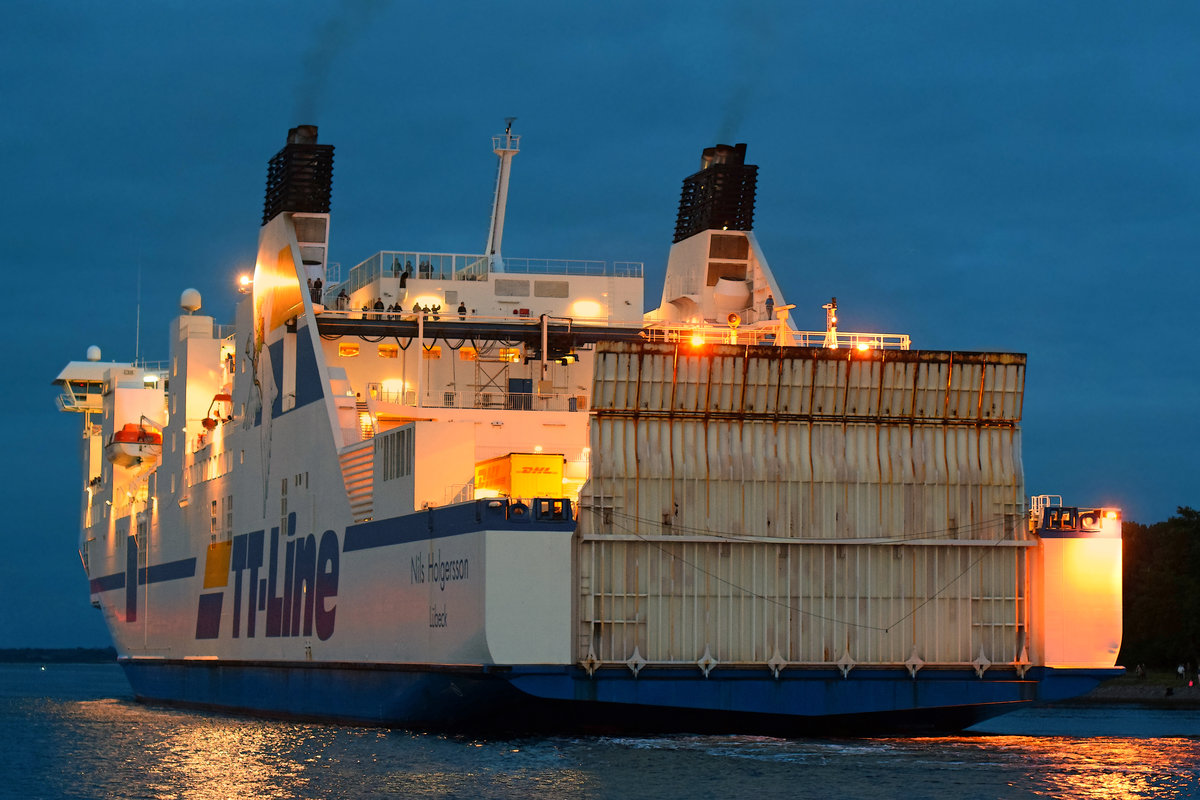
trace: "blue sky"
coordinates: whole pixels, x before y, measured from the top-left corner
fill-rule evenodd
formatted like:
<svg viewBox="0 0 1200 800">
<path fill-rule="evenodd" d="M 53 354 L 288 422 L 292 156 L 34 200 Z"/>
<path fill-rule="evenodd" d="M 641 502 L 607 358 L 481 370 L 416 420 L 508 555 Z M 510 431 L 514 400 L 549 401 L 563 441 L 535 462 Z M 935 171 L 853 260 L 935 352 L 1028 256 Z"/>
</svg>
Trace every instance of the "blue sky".
<svg viewBox="0 0 1200 800">
<path fill-rule="evenodd" d="M 495 166 L 489 140 L 512 115 L 523 144 L 514 166 L 504 244 L 506 255 L 644 261 L 649 304 L 656 302 L 683 178 L 695 170 L 704 146 L 743 141 L 760 172 L 755 232 L 804 329 L 823 326 L 822 303 L 838 296 L 842 329 L 910 333 L 917 348 L 1028 352 L 1023 451 L 1027 491 L 1064 494 L 1070 503 L 1119 505 L 1138 522 L 1164 520 L 1180 505 L 1200 506 L 1196 313 L 1200 212 L 1200 8 L 1191 3 L 1035 2 L 458 3 L 80 3 L 10 2 L 0 40 L 5 109 L 0 116 L 0 243 L 10 279 L 10 306 L 3 323 L 15 356 L 3 407 L 19 442 L 9 452 L 0 646 L 107 644 L 75 553 L 78 526 L 77 419 L 56 413 L 50 381 L 64 363 L 98 344 L 106 359 L 165 358 L 167 325 L 184 287 L 200 289 L 208 314 L 231 321 L 234 275 L 253 261 L 267 161 L 295 123 L 318 123 L 322 141 L 336 144 L 331 258 L 348 266 L 383 248 L 479 253 L 486 238 Z"/>
</svg>

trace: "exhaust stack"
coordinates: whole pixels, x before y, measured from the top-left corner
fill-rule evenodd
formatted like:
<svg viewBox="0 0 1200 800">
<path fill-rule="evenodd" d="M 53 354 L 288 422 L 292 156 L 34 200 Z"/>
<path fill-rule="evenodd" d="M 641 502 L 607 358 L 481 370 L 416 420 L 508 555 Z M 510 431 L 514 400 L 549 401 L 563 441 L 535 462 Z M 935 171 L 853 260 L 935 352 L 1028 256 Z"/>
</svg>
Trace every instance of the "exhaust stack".
<svg viewBox="0 0 1200 800">
<path fill-rule="evenodd" d="M 745 164 L 746 143 L 739 143 L 733 146 L 721 144 L 703 149 L 701 170 L 684 179 L 674 239 L 678 243 L 704 230 L 752 231 L 758 166 Z"/>
<path fill-rule="evenodd" d="M 269 161 L 262 225 L 266 224 L 281 212 L 330 213 L 334 146 L 317 144 L 317 125 L 301 125 L 289 130 L 287 144 Z"/>
</svg>

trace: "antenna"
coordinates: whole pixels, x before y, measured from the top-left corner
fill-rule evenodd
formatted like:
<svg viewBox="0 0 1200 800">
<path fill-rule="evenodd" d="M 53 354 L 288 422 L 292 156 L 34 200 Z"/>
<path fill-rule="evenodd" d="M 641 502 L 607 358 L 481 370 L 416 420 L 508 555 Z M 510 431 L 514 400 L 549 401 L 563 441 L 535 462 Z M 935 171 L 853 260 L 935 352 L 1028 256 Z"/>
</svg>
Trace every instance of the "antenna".
<svg viewBox="0 0 1200 800">
<path fill-rule="evenodd" d="M 488 238 L 485 250 L 485 255 L 489 263 L 489 271 L 500 273 L 504 271 L 501 249 L 511 161 L 519 150 L 519 135 L 512 135 L 511 129 L 516 117 L 505 117 L 506 126 L 504 134 L 493 137 L 493 149 L 499 160 L 492 215 Z"/>
<path fill-rule="evenodd" d="M 137 272 L 136 309 L 135 340 L 135 354 L 134 365 L 140 364 L 140 317 L 141 281 L 142 275 L 141 260 L 139 255 Z"/>
</svg>

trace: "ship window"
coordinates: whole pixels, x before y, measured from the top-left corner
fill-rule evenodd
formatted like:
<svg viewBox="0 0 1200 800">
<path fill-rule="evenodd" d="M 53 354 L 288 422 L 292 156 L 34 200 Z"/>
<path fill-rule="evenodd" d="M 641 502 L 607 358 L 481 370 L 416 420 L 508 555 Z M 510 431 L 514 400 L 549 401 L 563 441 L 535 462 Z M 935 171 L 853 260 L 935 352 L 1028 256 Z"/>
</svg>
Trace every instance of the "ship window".
<svg viewBox="0 0 1200 800">
<path fill-rule="evenodd" d="M 423 347 L 422 352 L 423 358 L 431 360 L 437 360 L 441 358 L 442 350 L 440 345 L 434 345 L 430 347 Z"/>
<path fill-rule="evenodd" d="M 528 297 L 530 294 L 529 280 L 504 279 L 498 278 L 494 282 L 494 295 L 504 297 Z"/>
<path fill-rule="evenodd" d="M 477 351 L 475 347 L 465 346 L 459 349 L 459 358 L 463 361 L 477 361 Z"/>
<path fill-rule="evenodd" d="M 541 297 L 565 298 L 570 296 L 569 291 L 569 281 L 562 281 L 538 280 L 534 282 L 534 297 Z"/>
<path fill-rule="evenodd" d="M 519 362 L 521 358 L 520 348 L 514 348 L 506 347 L 500 349 L 499 357 L 503 361 Z"/>
<path fill-rule="evenodd" d="M 380 344 L 378 347 L 378 355 L 382 358 L 398 358 L 399 346 L 392 344 Z"/>
<path fill-rule="evenodd" d="M 338 355 L 341 357 L 355 357 L 359 355 L 359 345 L 356 343 L 339 343 L 338 348 Z"/>
</svg>

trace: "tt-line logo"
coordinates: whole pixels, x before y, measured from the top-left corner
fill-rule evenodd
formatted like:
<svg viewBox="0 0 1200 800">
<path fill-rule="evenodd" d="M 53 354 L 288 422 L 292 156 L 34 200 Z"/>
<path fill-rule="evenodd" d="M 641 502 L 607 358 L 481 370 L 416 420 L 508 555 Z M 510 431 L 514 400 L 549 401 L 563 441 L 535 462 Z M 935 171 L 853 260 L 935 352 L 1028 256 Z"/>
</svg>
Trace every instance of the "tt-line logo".
<svg viewBox="0 0 1200 800">
<path fill-rule="evenodd" d="M 335 598 L 338 590 L 340 549 L 338 535 L 332 530 L 326 530 L 319 538 L 314 534 L 296 536 L 296 514 L 288 516 L 286 535 L 282 535 L 279 527 L 236 535 L 230 541 L 210 544 L 206 557 L 203 588 L 220 590 L 202 593 L 198 599 L 196 639 L 217 639 L 220 634 L 222 611 L 232 575 L 232 638 L 241 638 L 244 627 L 246 637 L 316 636 L 323 641 L 333 636 L 336 614 Z"/>
</svg>

